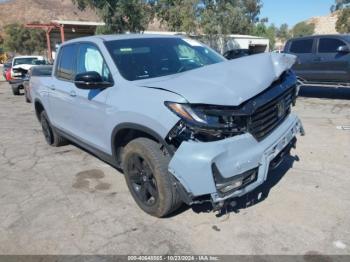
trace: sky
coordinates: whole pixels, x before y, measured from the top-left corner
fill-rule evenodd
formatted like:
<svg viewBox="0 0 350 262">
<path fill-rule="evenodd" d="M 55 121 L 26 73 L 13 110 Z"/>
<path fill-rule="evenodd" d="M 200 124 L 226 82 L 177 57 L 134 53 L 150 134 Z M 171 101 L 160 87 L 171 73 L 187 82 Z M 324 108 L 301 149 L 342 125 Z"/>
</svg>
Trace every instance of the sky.
<svg viewBox="0 0 350 262">
<path fill-rule="evenodd" d="M 330 7 L 334 4 L 335 0 L 262 0 L 263 4 L 263 7 L 261 11 L 260 18 L 268 17 L 270 23 L 274 23 L 277 27 L 284 23 L 286 23 L 291 27 L 299 22 L 315 16 L 321 16 L 326 15 L 330 13 Z"/>
</svg>

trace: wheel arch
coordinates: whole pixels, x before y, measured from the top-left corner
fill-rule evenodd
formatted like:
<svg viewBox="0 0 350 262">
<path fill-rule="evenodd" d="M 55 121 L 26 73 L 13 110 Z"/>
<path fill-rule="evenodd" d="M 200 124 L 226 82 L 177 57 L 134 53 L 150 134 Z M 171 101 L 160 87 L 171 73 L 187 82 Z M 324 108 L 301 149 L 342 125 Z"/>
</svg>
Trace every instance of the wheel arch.
<svg viewBox="0 0 350 262">
<path fill-rule="evenodd" d="M 118 125 L 113 129 L 112 134 L 111 142 L 112 154 L 120 164 L 120 158 L 123 147 L 128 143 L 133 140 L 137 138 L 143 137 L 148 138 L 155 141 L 164 147 L 171 156 L 174 152 L 170 145 L 166 143 L 165 139 L 155 131 L 145 126 L 139 124 L 131 123 L 123 123 Z"/>
<path fill-rule="evenodd" d="M 34 104 L 34 105 L 36 116 L 39 122 L 40 120 L 40 116 L 43 111 L 46 111 L 44 105 L 43 107 L 43 103 L 38 99 L 35 99 Z"/>
</svg>

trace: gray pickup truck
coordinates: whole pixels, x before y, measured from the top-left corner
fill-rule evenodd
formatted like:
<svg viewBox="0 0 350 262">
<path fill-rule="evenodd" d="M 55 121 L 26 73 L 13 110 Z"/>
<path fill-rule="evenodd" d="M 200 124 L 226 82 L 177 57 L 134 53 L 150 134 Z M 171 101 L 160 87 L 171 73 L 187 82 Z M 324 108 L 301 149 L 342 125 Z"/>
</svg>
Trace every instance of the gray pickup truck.
<svg viewBox="0 0 350 262">
<path fill-rule="evenodd" d="M 298 77 L 299 80 L 302 85 L 318 85 L 341 86 L 350 86 L 350 35 L 317 35 L 305 37 L 290 39 L 285 46 L 284 52 L 292 54 L 297 56 L 297 60 L 293 68 Z"/>
<path fill-rule="evenodd" d="M 151 35 L 129 35 L 95 36 L 68 41 L 60 47 L 54 67 L 52 77 L 43 79 L 41 84 L 31 88 L 31 97 L 47 143 L 53 146 L 60 146 L 72 141 L 123 172 L 130 192 L 141 209 L 155 217 L 163 217 L 176 209 L 184 202 L 190 204 L 210 201 L 216 211 L 226 203 L 251 191 L 266 180 L 269 169 L 277 166 L 295 145 L 297 133 L 303 133 L 302 123 L 292 111 L 297 95 L 296 77 L 290 69 L 295 61 L 295 56 L 284 54 L 262 54 L 229 61 L 211 49 L 197 41 L 177 36 Z"/>
</svg>

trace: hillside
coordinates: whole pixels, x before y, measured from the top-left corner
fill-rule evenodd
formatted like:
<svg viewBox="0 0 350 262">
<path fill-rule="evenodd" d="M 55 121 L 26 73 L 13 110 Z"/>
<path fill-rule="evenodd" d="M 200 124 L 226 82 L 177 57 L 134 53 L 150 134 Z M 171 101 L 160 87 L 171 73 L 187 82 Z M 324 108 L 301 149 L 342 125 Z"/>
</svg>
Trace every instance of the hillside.
<svg viewBox="0 0 350 262">
<path fill-rule="evenodd" d="M 52 20 L 70 20 L 93 21 L 99 21 L 99 19 L 93 10 L 88 10 L 83 12 L 78 10 L 74 5 L 71 0 L 13 0 L 5 1 L 1 0 L 0 3 L 0 32 L 6 24 L 18 22 L 23 23 L 27 23 L 35 21 L 44 22 L 49 22 Z"/>
<path fill-rule="evenodd" d="M 338 15 L 339 14 L 335 12 L 325 16 L 312 17 L 305 22 L 310 23 L 311 23 L 315 24 L 315 34 L 337 34 L 335 27 Z"/>
</svg>

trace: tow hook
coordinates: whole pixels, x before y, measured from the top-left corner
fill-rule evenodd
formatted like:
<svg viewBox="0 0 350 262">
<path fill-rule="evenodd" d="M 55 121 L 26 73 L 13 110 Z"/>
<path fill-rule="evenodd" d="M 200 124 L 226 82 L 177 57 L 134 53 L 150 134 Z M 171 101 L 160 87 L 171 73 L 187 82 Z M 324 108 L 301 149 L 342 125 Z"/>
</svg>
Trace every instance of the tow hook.
<svg viewBox="0 0 350 262">
<path fill-rule="evenodd" d="M 224 206 L 224 201 L 219 201 L 221 202 L 213 203 L 212 201 L 213 208 L 213 212 L 216 212 L 222 210 Z"/>
<path fill-rule="evenodd" d="M 228 213 L 228 210 L 232 210 L 237 204 L 237 202 L 229 199 L 225 201 L 221 201 L 217 203 L 213 203 L 212 201 L 213 208 L 213 212 L 218 212 L 217 216 L 220 216 L 225 214 Z"/>
</svg>

